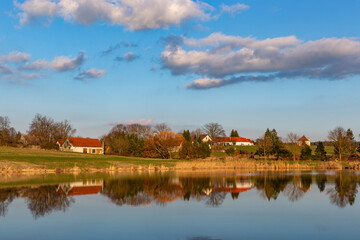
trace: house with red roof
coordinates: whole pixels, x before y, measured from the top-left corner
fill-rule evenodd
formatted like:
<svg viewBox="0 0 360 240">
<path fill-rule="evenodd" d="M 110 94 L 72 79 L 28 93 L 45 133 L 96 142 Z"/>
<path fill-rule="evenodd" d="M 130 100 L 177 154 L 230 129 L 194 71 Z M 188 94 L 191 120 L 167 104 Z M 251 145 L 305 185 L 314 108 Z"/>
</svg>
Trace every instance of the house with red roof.
<svg viewBox="0 0 360 240">
<path fill-rule="evenodd" d="M 255 144 L 249 139 L 241 137 L 220 137 L 218 138 L 214 138 L 212 142 L 214 146 L 251 146 Z"/>
<path fill-rule="evenodd" d="M 304 144 L 305 144 L 309 146 L 311 145 L 310 139 L 308 138 L 303 135 L 299 140 L 298 138 L 298 145 L 301 146 Z"/>
<path fill-rule="evenodd" d="M 61 145 L 62 140 L 60 138 L 57 142 L 59 146 L 59 150 L 64 151 L 95 154 L 104 154 L 104 147 L 102 143 L 97 139 L 83 138 L 78 138 L 68 137 L 66 140 L 65 139 Z"/>
</svg>

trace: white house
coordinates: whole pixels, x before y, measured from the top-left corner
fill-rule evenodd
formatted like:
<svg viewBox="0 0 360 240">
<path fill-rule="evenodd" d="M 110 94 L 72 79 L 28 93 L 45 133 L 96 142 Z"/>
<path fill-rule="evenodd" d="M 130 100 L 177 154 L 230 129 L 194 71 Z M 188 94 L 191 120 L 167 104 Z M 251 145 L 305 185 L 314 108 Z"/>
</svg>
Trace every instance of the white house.
<svg viewBox="0 0 360 240">
<path fill-rule="evenodd" d="M 194 134 L 190 136 L 192 137 L 191 138 L 192 142 L 195 141 L 196 138 L 200 138 L 202 142 L 211 142 L 212 140 L 212 138 L 207 134 L 202 134 L 196 135 L 198 134 Z"/>
<path fill-rule="evenodd" d="M 239 137 L 222 137 L 218 138 L 214 138 L 213 141 L 212 140 L 214 146 L 220 145 L 221 146 L 252 146 L 254 145 L 252 141 L 250 139 Z"/>
<path fill-rule="evenodd" d="M 70 137 L 65 140 L 60 139 L 56 142 L 59 146 L 59 150 L 64 151 L 76 152 L 83 153 L 100 154 L 104 154 L 104 148 L 100 141 L 98 139 L 82 138 L 74 138 Z"/>
<path fill-rule="evenodd" d="M 310 146 L 311 144 L 310 139 L 306 137 L 304 135 L 299 139 L 298 140 L 298 145 L 301 146 L 305 143 L 306 145 Z"/>
</svg>

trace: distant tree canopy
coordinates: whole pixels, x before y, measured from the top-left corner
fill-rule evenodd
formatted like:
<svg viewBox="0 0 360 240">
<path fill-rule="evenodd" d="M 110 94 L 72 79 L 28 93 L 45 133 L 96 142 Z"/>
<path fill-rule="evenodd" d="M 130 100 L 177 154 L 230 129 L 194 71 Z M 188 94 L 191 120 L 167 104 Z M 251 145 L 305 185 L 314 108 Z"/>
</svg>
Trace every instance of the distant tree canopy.
<svg viewBox="0 0 360 240">
<path fill-rule="evenodd" d="M 40 145 L 45 148 L 52 148 L 56 146 L 55 144 L 58 139 L 64 139 L 70 137 L 74 135 L 76 131 L 67 120 L 60 122 L 55 122 L 52 118 L 38 114 L 36 114 L 29 126 L 28 135 L 33 137 L 32 144 Z"/>
<path fill-rule="evenodd" d="M 212 139 L 215 138 L 219 137 L 223 137 L 225 136 L 225 132 L 222 126 L 218 123 L 208 123 L 204 125 L 203 129 L 204 133 L 208 134 Z"/>
<path fill-rule="evenodd" d="M 4 117 L 0 116 L 0 145 L 6 145 L 11 146 L 16 144 L 19 140 L 21 136 L 20 132 L 16 132 L 16 130 L 9 124 L 11 124 L 10 119 L 6 116 Z"/>
<path fill-rule="evenodd" d="M 286 149 L 284 143 L 283 143 L 278 135 L 276 130 L 274 129 L 270 131 L 269 128 L 268 128 L 263 136 L 259 140 L 259 147 L 256 153 L 256 154 L 264 156 L 266 158 L 271 155 L 275 156 L 277 160 L 280 158 L 287 158 L 292 157 L 292 153 Z"/>
<path fill-rule="evenodd" d="M 231 130 L 230 137 L 239 137 L 239 135 L 237 131 L 238 130 L 233 130 L 235 129 Z"/>
<path fill-rule="evenodd" d="M 347 131 L 344 128 L 340 127 L 336 127 L 336 128 L 329 132 L 328 137 L 334 147 L 334 152 L 338 160 L 341 161 L 344 154 L 345 153 L 354 149 L 354 137 L 352 132 L 349 128 Z"/>
</svg>

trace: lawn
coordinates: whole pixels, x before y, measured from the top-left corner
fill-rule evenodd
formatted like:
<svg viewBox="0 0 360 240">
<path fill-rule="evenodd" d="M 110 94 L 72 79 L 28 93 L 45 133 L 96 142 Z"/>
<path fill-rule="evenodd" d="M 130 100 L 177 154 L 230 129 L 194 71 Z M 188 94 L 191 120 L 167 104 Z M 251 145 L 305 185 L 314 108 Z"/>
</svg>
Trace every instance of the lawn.
<svg viewBox="0 0 360 240">
<path fill-rule="evenodd" d="M 81 168 L 88 167 L 97 168 L 108 167 L 121 164 L 150 165 L 158 166 L 160 165 L 171 166 L 179 160 L 153 159 L 149 159 L 133 157 L 128 157 L 109 155 L 96 155 L 80 153 L 64 152 L 53 150 L 38 150 L 22 148 L 0 147 L 0 162 L 9 162 L 17 164 L 27 164 L 42 168 L 68 168 L 77 167 Z"/>
</svg>

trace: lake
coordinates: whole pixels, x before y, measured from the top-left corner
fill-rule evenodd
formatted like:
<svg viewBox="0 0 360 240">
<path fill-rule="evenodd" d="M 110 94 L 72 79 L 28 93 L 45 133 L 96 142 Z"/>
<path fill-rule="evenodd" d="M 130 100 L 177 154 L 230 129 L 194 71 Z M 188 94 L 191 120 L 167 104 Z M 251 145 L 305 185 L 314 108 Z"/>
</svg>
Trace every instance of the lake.
<svg viewBox="0 0 360 240">
<path fill-rule="evenodd" d="M 0 184 L 0 239 L 157 239 L 161 240 L 176 239 L 183 240 L 252 239 L 355 239 L 359 236 L 360 208 L 356 198 L 360 181 L 359 171 L 334 171 L 320 172 L 310 171 L 308 172 L 266 172 L 190 173 L 172 173 L 112 175 L 101 174 L 87 175 L 48 175 L 25 178 L 21 176 L 2 176 Z"/>
</svg>

